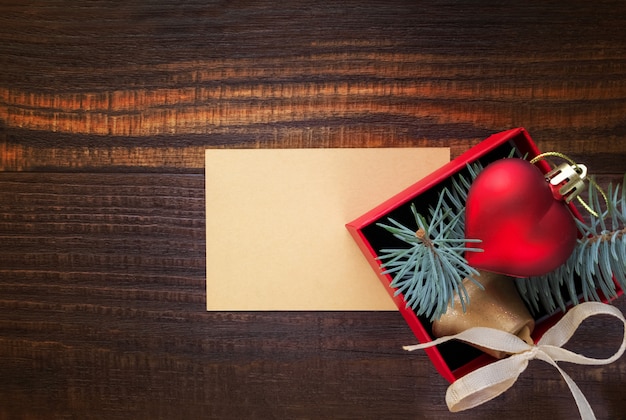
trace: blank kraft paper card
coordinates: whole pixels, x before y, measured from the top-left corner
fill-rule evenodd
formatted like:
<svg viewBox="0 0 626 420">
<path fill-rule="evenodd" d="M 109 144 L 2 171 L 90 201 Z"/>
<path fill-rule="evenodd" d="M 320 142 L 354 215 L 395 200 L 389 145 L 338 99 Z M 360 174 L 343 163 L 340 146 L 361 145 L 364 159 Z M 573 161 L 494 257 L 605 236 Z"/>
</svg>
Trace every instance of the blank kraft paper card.
<svg viewBox="0 0 626 420">
<path fill-rule="evenodd" d="M 333 149 L 206 149 L 206 216 L 207 310 L 215 311 L 276 310 L 396 310 L 395 305 L 345 228 L 346 224 L 435 170 L 449 161 L 449 148 L 341 148 Z"/>
</svg>

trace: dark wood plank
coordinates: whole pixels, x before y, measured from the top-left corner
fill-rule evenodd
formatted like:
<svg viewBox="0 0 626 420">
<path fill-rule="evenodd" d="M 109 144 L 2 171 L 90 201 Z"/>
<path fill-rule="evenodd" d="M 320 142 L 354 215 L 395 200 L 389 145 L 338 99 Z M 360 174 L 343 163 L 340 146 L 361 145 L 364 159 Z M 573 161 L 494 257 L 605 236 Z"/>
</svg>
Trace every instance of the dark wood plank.
<svg viewBox="0 0 626 420">
<path fill-rule="evenodd" d="M 271 2 L 211 3 L 187 2 L 184 6 L 163 0 L 147 7 L 143 2 L 100 2 L 81 7 L 58 0 L 41 4 L 4 6 L 0 19 L 0 170 L 85 170 L 121 167 L 143 170 L 200 172 L 203 165 L 201 149 L 210 146 L 255 147 L 451 146 L 454 157 L 491 133 L 524 125 L 544 150 L 558 150 L 591 160 L 597 172 L 619 172 L 625 170 L 626 58 L 626 34 L 623 23 L 626 7 L 622 1 L 502 5 L 498 2 L 467 5 L 443 2 L 290 2 L 276 9 Z M 590 149 L 604 154 L 589 156 Z"/>
<path fill-rule="evenodd" d="M 211 147 L 348 147 L 449 146 L 455 157 L 493 132 L 524 125 L 543 151 L 557 150 L 587 164 L 603 185 L 621 180 L 626 168 L 626 3 L 616 0 L 590 2 L 582 0 L 508 4 L 500 2 L 324 1 L 233 1 L 77 2 L 54 0 L 0 4 L 0 395 L 0 418 L 83 418 L 338 419 L 451 418 L 443 398 L 447 385 L 422 352 L 407 354 L 400 347 L 415 341 L 398 312 L 205 312 L 204 148 Z M 569 419 L 579 416 L 567 387 L 553 368 L 536 360 L 505 395 L 454 418 Z M 621 419 L 626 408 L 623 392 L 626 359 L 609 366 L 563 365 L 586 395 L 600 419 Z M 586 322 L 570 347 L 594 357 L 608 356 L 622 330 L 615 322 L 600 317 Z M 623 296 L 614 305 L 626 311 Z"/>
<path fill-rule="evenodd" d="M 205 312 L 204 275 L 204 209 L 203 176 L 187 175 L 2 173 L 0 177 L 0 395 L 3 403 L 0 418 L 40 417 L 165 418 L 399 418 L 414 415 L 419 418 L 449 418 L 443 397 L 447 386 L 423 353 L 405 354 L 400 346 L 416 341 L 400 315 L 394 312 L 329 312 L 209 313 Z M 567 388 L 553 368 L 535 361 L 513 389 L 492 403 L 463 414 L 458 418 L 491 418 L 504 409 L 512 419 L 542 418 L 554 409 L 560 419 L 577 415 Z M 626 369 L 626 359 L 605 367 L 567 366 L 602 418 L 613 418 L 624 409 L 618 385 Z M 588 321 L 573 346 L 593 357 L 606 357 L 620 333 L 620 326 L 601 318 Z M 618 308 L 626 309 L 624 299 L 617 300 Z"/>
</svg>

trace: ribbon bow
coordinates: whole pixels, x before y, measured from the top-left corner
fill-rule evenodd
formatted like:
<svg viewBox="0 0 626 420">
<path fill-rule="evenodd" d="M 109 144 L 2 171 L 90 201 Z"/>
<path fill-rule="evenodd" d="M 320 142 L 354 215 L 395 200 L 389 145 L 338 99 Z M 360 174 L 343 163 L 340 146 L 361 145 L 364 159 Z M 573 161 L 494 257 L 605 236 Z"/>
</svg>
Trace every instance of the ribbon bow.
<svg viewBox="0 0 626 420">
<path fill-rule="evenodd" d="M 450 411 L 455 412 L 475 407 L 498 396 L 511 387 L 533 358 L 542 360 L 552 365 L 561 373 L 574 397 L 582 419 L 587 420 L 595 419 L 594 413 L 586 398 L 572 379 L 557 364 L 558 360 L 586 365 L 600 365 L 612 363 L 621 357 L 626 349 L 626 320 L 618 309 L 610 305 L 597 302 L 585 302 L 574 307 L 543 335 L 536 345 L 531 346 L 516 336 L 507 332 L 491 328 L 481 327 L 474 327 L 455 335 L 443 337 L 424 344 L 403 347 L 410 351 L 431 347 L 455 339 L 468 343 L 513 354 L 511 356 L 497 361 L 474 371 L 458 379 L 450 385 L 446 393 L 446 402 Z M 605 359 L 589 358 L 562 348 L 573 335 L 580 324 L 588 317 L 602 314 L 611 315 L 621 320 L 624 326 L 624 333 L 621 346 L 613 356 Z"/>
</svg>

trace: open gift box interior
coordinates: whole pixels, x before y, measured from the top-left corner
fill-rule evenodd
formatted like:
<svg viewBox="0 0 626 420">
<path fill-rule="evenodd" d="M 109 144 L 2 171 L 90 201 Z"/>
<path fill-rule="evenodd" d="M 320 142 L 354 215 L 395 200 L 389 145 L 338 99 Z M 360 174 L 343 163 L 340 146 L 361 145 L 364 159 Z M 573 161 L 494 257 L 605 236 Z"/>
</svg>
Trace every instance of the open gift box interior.
<svg viewBox="0 0 626 420">
<path fill-rule="evenodd" d="M 395 290 L 388 286 L 392 280 L 391 275 L 383 274 L 378 257 L 378 250 L 393 247 L 403 247 L 402 243 L 376 223 L 387 223 L 387 218 L 392 218 L 406 226 L 414 226 L 415 222 L 409 206 L 413 203 L 420 214 L 428 214 L 429 208 L 435 205 L 443 188 L 452 188 L 452 178 L 460 174 L 467 179 L 472 179 L 466 165 L 478 162 L 485 168 L 489 163 L 511 156 L 513 150 L 515 157 L 531 159 L 540 153 L 527 132 L 522 127 L 493 135 L 465 153 L 402 192 L 396 195 L 346 226 L 387 289 L 410 327 L 420 342 L 432 341 L 433 337 L 431 321 L 426 317 L 417 315 L 411 308 L 407 308 L 402 294 L 394 296 Z M 469 345 L 456 341 L 451 341 L 425 350 L 442 376 L 451 382 L 467 373 L 493 361 L 492 357 Z M 552 325 L 561 317 L 563 313 L 559 312 L 553 315 L 545 313 L 535 313 L 536 328 L 532 336 L 535 341 Z M 538 161 L 537 166 L 546 174 L 551 168 L 545 161 Z M 571 212 L 577 217 L 581 217 L 574 206 L 570 204 Z"/>
</svg>

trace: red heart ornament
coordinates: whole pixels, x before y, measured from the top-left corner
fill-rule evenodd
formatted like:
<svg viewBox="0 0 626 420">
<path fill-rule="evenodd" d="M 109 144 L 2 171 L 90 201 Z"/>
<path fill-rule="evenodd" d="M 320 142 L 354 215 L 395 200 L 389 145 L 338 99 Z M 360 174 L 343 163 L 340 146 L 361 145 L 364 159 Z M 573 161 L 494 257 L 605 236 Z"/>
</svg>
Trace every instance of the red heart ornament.
<svg viewBox="0 0 626 420">
<path fill-rule="evenodd" d="M 466 243 L 467 248 L 482 248 L 483 252 L 466 252 L 466 258 L 469 264 L 475 268 L 518 277 L 538 276 L 550 272 L 565 262 L 575 248 L 577 237 L 577 230 L 573 216 L 563 201 L 555 199 L 548 183 L 539 169 L 525 160 L 512 158 L 497 161 L 487 166 L 477 177 L 469 189 L 466 206 L 465 238 L 482 239 L 481 243 Z"/>
</svg>

